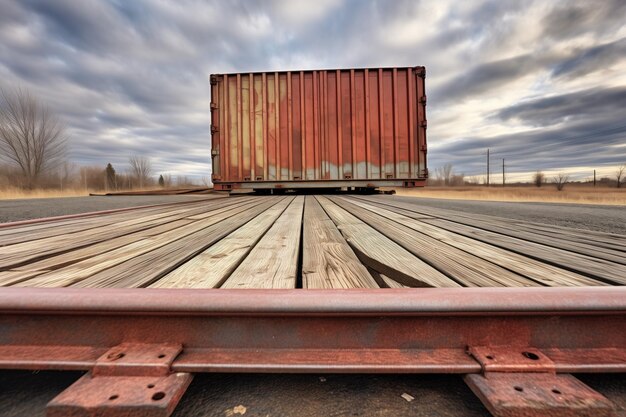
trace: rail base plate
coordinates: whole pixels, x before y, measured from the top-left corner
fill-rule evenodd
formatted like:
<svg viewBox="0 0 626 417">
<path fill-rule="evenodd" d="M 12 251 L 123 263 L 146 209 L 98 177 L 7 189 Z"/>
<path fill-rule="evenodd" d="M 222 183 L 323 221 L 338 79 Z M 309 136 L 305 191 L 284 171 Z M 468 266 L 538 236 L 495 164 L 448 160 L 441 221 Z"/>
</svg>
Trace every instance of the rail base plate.
<svg viewBox="0 0 626 417">
<path fill-rule="evenodd" d="M 89 372 L 50 402 L 47 407 L 47 417 L 167 417 L 171 415 L 191 381 L 193 375 L 186 373 L 175 373 L 165 376 L 93 376 Z"/>
<path fill-rule="evenodd" d="M 465 376 L 465 381 L 490 412 L 497 417 L 615 417 L 615 410 L 613 404 L 605 397 L 592 389 L 571 375 L 559 375 L 548 373 L 486 373 L 485 375 L 471 374 Z"/>
</svg>

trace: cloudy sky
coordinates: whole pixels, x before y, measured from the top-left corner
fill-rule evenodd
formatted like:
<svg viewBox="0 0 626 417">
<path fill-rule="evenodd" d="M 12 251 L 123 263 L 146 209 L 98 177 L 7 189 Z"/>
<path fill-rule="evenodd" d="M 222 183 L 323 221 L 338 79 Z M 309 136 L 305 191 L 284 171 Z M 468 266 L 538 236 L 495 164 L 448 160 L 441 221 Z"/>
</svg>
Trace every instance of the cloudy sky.
<svg viewBox="0 0 626 417">
<path fill-rule="evenodd" d="M 456 171 L 471 175 L 483 175 L 486 149 L 490 147 L 494 166 L 505 157 L 513 179 L 523 179 L 535 170 L 568 172 L 577 178 L 588 178 L 594 168 L 607 175 L 626 162 L 626 6 L 625 0 L 585 1 L 429 1 L 287 0 L 283 1 L 47 0 L 0 0 L 0 84 L 5 88 L 19 85 L 30 89 L 60 114 L 71 131 L 70 159 L 82 165 L 112 163 L 123 172 L 129 155 L 138 154 L 150 156 L 157 172 L 202 177 L 210 174 L 210 136 L 209 131 L 210 73 L 299 69 L 425 65 L 427 69 L 429 163 L 431 170 L 451 161 Z"/>
</svg>

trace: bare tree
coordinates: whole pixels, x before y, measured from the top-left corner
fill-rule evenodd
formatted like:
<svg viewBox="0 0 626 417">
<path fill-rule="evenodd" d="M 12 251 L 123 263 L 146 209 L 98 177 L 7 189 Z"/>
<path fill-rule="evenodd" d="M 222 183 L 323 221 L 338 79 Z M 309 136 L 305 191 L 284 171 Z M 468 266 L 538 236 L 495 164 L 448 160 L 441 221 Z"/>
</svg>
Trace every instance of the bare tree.
<svg viewBox="0 0 626 417">
<path fill-rule="evenodd" d="M 480 184 L 480 181 L 481 179 L 479 175 L 471 175 L 473 176 L 468 176 L 464 178 L 464 180 L 465 184 L 470 185 L 476 185 Z"/>
<path fill-rule="evenodd" d="M 536 187 L 541 187 L 545 181 L 545 176 L 543 172 L 539 171 L 537 171 L 533 176 L 533 182 Z"/>
<path fill-rule="evenodd" d="M 51 111 L 26 90 L 18 89 L 10 92 L 0 89 L 0 157 L 20 170 L 29 188 L 33 188 L 42 174 L 60 163 L 65 152 L 66 138 L 66 128 Z"/>
<path fill-rule="evenodd" d="M 446 186 L 450 185 L 453 174 L 453 165 L 450 163 L 449 163 L 437 168 L 435 171 L 435 177 L 438 184 L 436 185 L 446 185 Z"/>
<path fill-rule="evenodd" d="M 622 181 L 626 173 L 626 164 L 621 166 L 617 169 L 616 174 L 617 188 L 621 188 Z"/>
<path fill-rule="evenodd" d="M 76 176 L 77 168 L 75 164 L 68 161 L 64 161 L 60 166 L 58 170 L 59 179 L 61 191 L 62 189 L 72 186 L 72 183 Z"/>
<path fill-rule="evenodd" d="M 563 173 L 558 173 L 557 175 L 553 177 L 553 182 L 554 182 L 556 186 L 558 191 L 562 191 L 565 185 L 568 181 L 569 180 L 569 176 Z"/>
<path fill-rule="evenodd" d="M 147 185 L 150 179 L 152 172 L 152 165 L 149 159 L 145 157 L 141 156 L 133 156 L 129 158 L 129 163 L 131 172 L 138 182 L 140 189 Z"/>
</svg>

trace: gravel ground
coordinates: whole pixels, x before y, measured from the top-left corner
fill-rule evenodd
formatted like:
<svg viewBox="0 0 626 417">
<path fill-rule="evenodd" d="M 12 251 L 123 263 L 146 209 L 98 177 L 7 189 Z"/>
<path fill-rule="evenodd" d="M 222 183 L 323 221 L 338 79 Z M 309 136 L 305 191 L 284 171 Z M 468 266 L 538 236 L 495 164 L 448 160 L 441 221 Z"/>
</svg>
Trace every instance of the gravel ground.
<svg viewBox="0 0 626 417">
<path fill-rule="evenodd" d="M 501 202 L 422 198 L 399 196 L 378 196 L 378 198 L 390 198 L 398 201 L 409 202 L 420 206 L 453 210 L 477 214 L 496 216 L 504 218 L 582 229 L 621 234 L 626 234 L 626 207 L 622 206 L 588 205 L 577 204 Z"/>
<path fill-rule="evenodd" d="M 0 200 L 0 223 L 30 219 L 74 214 L 88 212 L 116 209 L 146 205 L 162 204 L 172 202 L 196 200 L 208 195 L 172 195 L 170 196 L 98 196 L 28 199 Z"/>
<path fill-rule="evenodd" d="M 204 374 L 196 377 L 173 416 L 213 417 L 239 415 L 245 406 L 245 416 L 257 417 L 276 416 L 380 416 L 485 417 L 490 415 L 462 381 L 461 376 L 447 375 L 327 375 L 322 378 L 318 375 L 306 375 Z M 584 229 L 626 234 L 626 211 L 623 207 L 562 204 L 485 202 L 389 196 L 380 197 L 410 202 L 427 207 L 442 208 Z M 0 414 L 4 417 L 32 416 L 41 417 L 45 416 L 45 404 L 82 375 L 76 372 L 46 372 L 0 371 Z M 196 199 L 196 196 L 108 196 L 49 199 L 0 201 L 0 221 L 13 221 L 32 218 Z M 619 416 L 626 416 L 626 378 L 618 375 L 583 375 L 579 378 L 612 400 L 619 408 Z M 400 396 L 406 392 L 416 400 L 408 402 Z"/>
</svg>

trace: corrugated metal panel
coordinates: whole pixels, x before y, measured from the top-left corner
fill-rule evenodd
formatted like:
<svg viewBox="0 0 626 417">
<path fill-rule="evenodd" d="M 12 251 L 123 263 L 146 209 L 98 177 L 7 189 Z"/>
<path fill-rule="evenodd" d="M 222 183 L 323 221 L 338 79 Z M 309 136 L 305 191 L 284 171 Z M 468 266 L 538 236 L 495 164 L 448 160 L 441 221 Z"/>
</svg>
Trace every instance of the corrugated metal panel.
<svg viewBox="0 0 626 417">
<path fill-rule="evenodd" d="M 427 176 L 426 160 L 425 67 L 407 68 L 392 68 L 300 71 L 212 75 L 211 111 L 212 135 L 213 180 L 217 188 L 297 187 L 301 185 L 337 186 L 360 184 L 364 186 L 397 185 L 420 185 Z"/>
</svg>

